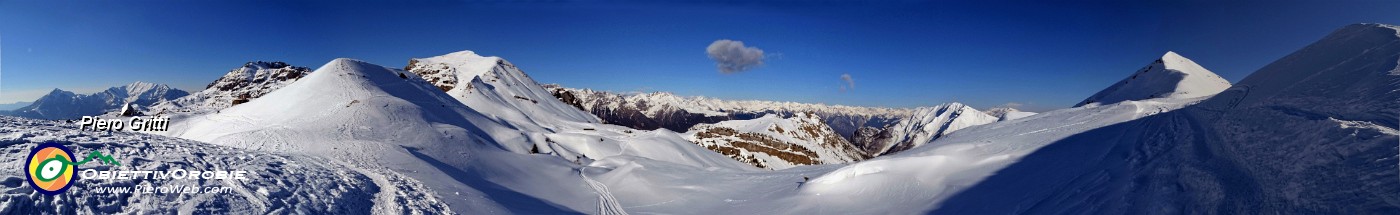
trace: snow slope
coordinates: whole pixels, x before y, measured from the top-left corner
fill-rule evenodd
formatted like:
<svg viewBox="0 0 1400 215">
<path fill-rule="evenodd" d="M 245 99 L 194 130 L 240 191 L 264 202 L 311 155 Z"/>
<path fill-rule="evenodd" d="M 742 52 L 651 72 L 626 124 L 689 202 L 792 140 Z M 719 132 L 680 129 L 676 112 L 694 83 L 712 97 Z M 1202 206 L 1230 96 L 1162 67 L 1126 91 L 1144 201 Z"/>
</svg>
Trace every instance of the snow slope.
<svg viewBox="0 0 1400 215">
<path fill-rule="evenodd" d="M 1123 101 L 1140 100 L 1155 98 L 1189 98 L 1213 95 L 1225 89 L 1230 87 L 1230 83 L 1192 61 L 1174 52 L 1169 51 L 1160 58 L 1132 75 L 1089 97 L 1074 106 L 1077 107 L 1092 104 L 1109 104 Z"/>
<path fill-rule="evenodd" d="M 869 157 L 862 151 L 839 136 L 829 127 L 824 124 L 819 116 L 807 113 L 798 113 L 791 117 L 784 118 L 774 114 L 750 120 L 733 120 L 710 124 L 699 124 L 685 134 L 687 139 L 711 150 L 760 168 L 775 169 L 785 169 L 800 165 L 833 164 L 847 163 L 863 160 Z"/>
<path fill-rule="evenodd" d="M 300 80 L 246 103 L 230 107 L 213 114 L 195 116 L 173 122 L 168 135 L 217 144 L 264 151 L 289 152 L 324 157 L 343 162 L 360 170 L 362 174 L 371 175 L 382 188 L 392 186 L 381 183 L 397 178 L 418 178 L 427 188 L 435 190 L 453 190 L 470 198 L 438 199 L 445 193 L 421 193 L 421 198 L 404 198 L 399 195 L 382 195 L 375 198 L 376 207 L 392 209 L 390 202 L 408 205 L 431 204 L 442 201 L 455 207 L 469 207 L 484 210 L 506 211 L 500 204 L 482 199 L 485 194 L 467 184 L 451 180 L 453 176 L 436 169 L 434 164 L 418 157 L 414 149 L 432 149 L 434 156 L 465 153 L 476 145 L 494 148 L 494 142 L 477 138 L 479 131 L 465 117 L 483 117 L 458 104 L 427 83 L 415 78 L 400 78 L 399 73 L 383 67 L 352 59 L 335 59 Z M 417 192 L 409 187 L 396 187 L 393 192 Z"/>
<path fill-rule="evenodd" d="M 117 112 L 128 103 L 133 104 L 139 108 L 147 107 L 158 102 L 174 99 L 188 94 L 187 92 L 164 85 L 142 82 L 135 82 L 124 86 L 110 88 L 104 91 L 91 94 L 82 95 L 67 91 L 56 89 L 27 106 L 8 112 L 9 115 L 41 119 L 75 119 L 84 116 L 93 116 L 106 114 L 112 112 Z"/>
</svg>

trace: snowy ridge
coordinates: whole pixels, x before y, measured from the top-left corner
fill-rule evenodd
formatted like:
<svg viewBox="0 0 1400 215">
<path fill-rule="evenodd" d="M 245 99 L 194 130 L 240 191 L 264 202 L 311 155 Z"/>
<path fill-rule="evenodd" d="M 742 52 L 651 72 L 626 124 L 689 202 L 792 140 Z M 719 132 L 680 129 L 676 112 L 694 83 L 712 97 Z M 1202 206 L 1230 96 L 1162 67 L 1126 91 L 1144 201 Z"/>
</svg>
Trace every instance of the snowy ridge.
<svg viewBox="0 0 1400 215">
<path fill-rule="evenodd" d="M 535 127 L 525 129 L 535 131 L 550 129 L 563 129 L 556 126 L 568 122 L 599 122 L 597 118 L 561 102 L 550 93 L 512 64 L 498 57 L 483 57 L 471 51 L 461 51 L 435 57 L 412 59 L 404 70 L 418 75 L 444 91 L 460 102 L 476 110 L 517 127 Z"/>
<path fill-rule="evenodd" d="M 551 84 L 550 89 L 572 92 L 577 99 L 597 105 L 586 105 L 582 108 L 588 111 L 592 111 L 596 108 L 618 109 L 628 107 L 640 109 L 650 117 L 655 117 L 660 112 L 667 110 L 685 110 L 689 112 L 714 116 L 720 116 L 732 113 L 753 113 L 771 111 L 791 112 L 796 113 L 803 112 L 834 113 L 838 112 L 865 115 L 908 116 L 912 111 L 908 109 L 872 107 L 865 107 L 838 105 L 829 105 L 817 103 L 808 103 L 750 100 L 723 100 L 701 96 L 689 97 L 683 97 L 667 92 L 660 92 L 625 94 L 587 89 L 564 88 Z"/>
<path fill-rule="evenodd" d="M 923 107 L 916 109 L 911 117 L 901 120 L 897 123 L 883 129 L 876 139 L 868 143 L 861 143 L 860 147 L 868 153 L 875 155 L 885 155 L 914 148 L 964 128 L 1000 121 L 999 118 L 988 115 L 960 103 L 949 103 L 931 107 Z"/>
<path fill-rule="evenodd" d="M 1213 95 L 1230 87 L 1230 83 L 1217 75 L 1192 61 L 1174 52 L 1169 51 L 1160 58 L 1132 75 L 1091 96 L 1074 106 L 1077 107 L 1092 104 L 1109 104 L 1124 101 L 1158 98 L 1189 98 Z"/>
<path fill-rule="evenodd" d="M 819 116 L 840 135 L 849 141 L 853 139 L 857 130 L 863 127 L 884 127 L 910 115 L 911 110 L 905 109 L 816 104 L 805 103 L 747 100 L 733 101 L 702 97 L 684 97 L 665 92 L 639 93 L 626 94 L 584 89 L 565 88 L 557 85 L 545 85 L 558 98 L 568 104 L 593 114 L 607 123 L 648 130 L 662 128 L 678 131 L 685 131 L 696 124 L 713 123 L 728 120 L 741 120 L 752 119 L 771 113 L 776 113 L 788 116 L 798 113 L 814 113 Z"/>
<path fill-rule="evenodd" d="M 819 116 L 807 113 L 798 113 L 791 117 L 785 118 L 772 114 L 750 120 L 733 120 L 710 124 L 697 125 L 685 134 L 687 139 L 711 150 L 760 168 L 775 169 L 784 169 L 802 165 L 831 164 L 847 163 L 863 160 L 870 157 L 838 135 L 829 127 L 824 124 Z"/>
<path fill-rule="evenodd" d="M 155 104 L 145 111 L 147 115 L 166 114 L 200 114 L 215 111 L 255 99 L 298 80 L 311 72 L 310 68 L 294 66 L 281 62 L 271 62 L 258 61 L 247 63 L 240 67 L 231 70 L 223 76 L 208 85 L 204 90 L 176 99 Z"/>
</svg>

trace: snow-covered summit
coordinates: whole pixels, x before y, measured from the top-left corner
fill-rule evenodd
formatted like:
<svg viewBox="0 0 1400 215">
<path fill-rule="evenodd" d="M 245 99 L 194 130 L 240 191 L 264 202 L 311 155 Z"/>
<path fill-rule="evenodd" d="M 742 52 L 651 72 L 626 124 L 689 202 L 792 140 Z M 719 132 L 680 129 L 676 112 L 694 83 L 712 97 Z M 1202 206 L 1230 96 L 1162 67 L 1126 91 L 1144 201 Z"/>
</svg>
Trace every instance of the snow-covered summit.
<svg viewBox="0 0 1400 215">
<path fill-rule="evenodd" d="M 247 102 L 281 88 L 304 77 L 312 72 L 309 68 L 290 65 L 286 63 L 277 61 L 255 61 L 246 63 L 242 66 L 231 70 L 223 76 L 207 85 L 206 89 L 184 97 L 165 102 L 156 103 L 147 110 L 148 114 L 160 114 L 187 113 L 196 114 L 214 111 Z"/>
<path fill-rule="evenodd" d="M 439 132 L 424 128 L 447 129 L 433 124 L 445 124 L 471 128 L 470 123 L 462 118 L 468 115 L 478 115 L 457 103 L 425 82 L 384 67 L 353 59 L 339 58 L 329 62 L 300 80 L 289 84 L 258 99 L 224 109 L 214 114 L 199 116 L 180 122 L 187 125 L 172 126 L 171 136 L 219 143 L 218 138 L 248 135 L 248 139 L 263 140 L 270 138 L 263 133 L 239 133 L 243 130 L 261 130 L 267 133 L 283 133 L 300 134 L 298 139 L 319 137 L 325 140 L 366 138 L 370 139 L 394 137 L 398 140 L 421 144 L 441 143 L 452 136 L 466 136 L 462 128 Z M 304 150 L 325 150 L 322 146 L 306 145 L 320 141 L 279 141 L 290 145 L 262 145 L 267 143 L 250 142 L 260 147 L 293 151 Z M 336 126 L 345 126 L 358 128 L 353 131 L 359 134 L 347 137 L 332 133 L 318 132 L 321 127 L 335 130 Z M 394 125 L 375 129 L 359 128 L 364 125 Z M 226 123 L 227 118 L 236 118 L 250 123 Z M 269 130 L 265 125 L 281 125 Z"/>
<path fill-rule="evenodd" d="M 511 125 L 534 131 L 558 130 L 563 122 L 600 122 L 597 118 L 557 99 L 549 92 L 513 64 L 499 57 L 484 57 L 471 51 L 461 51 L 439 56 L 411 59 L 405 70 L 423 78 L 462 103 L 475 110 Z"/>
<path fill-rule="evenodd" d="M 1231 86 L 1229 82 L 1192 61 L 1174 52 L 1169 51 L 1160 58 L 1132 75 L 1089 97 L 1074 106 L 1077 107 L 1092 104 L 1109 104 L 1118 102 L 1159 98 L 1190 98 L 1214 95 Z"/>
</svg>

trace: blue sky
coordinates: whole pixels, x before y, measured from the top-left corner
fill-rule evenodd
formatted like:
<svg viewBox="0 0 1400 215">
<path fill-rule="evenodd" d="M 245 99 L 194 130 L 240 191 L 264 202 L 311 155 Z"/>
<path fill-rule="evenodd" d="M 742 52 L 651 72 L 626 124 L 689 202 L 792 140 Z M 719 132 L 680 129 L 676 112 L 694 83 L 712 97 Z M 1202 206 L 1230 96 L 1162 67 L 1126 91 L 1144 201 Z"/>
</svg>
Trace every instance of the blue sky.
<svg viewBox="0 0 1400 215">
<path fill-rule="evenodd" d="M 982 108 L 1015 103 L 1026 109 L 1039 111 L 1067 107 L 1139 69 L 1171 49 L 1234 81 L 1344 25 L 1365 22 L 1400 24 L 1400 1 L 1306 1 L 1212 2 L 1208 1 L 1048 2 L 985 1 L 981 2 L 688 2 L 666 3 L 569 1 L 541 3 L 457 2 L 451 1 L 396 2 L 40 1 L 0 1 L 0 104 L 34 99 L 56 87 L 86 93 L 135 81 L 164 83 L 193 92 L 246 61 L 273 60 L 315 68 L 336 57 L 356 58 L 391 67 L 402 67 L 412 57 L 427 57 L 465 50 L 507 58 L 540 82 L 611 91 L 668 91 L 687 96 L 808 102 L 866 106 L 913 107 L 956 101 Z M 735 40 L 764 51 L 763 65 L 745 72 L 720 73 L 705 47 L 719 39 Z M 852 76 L 854 88 L 841 90 L 843 73 Z"/>
</svg>

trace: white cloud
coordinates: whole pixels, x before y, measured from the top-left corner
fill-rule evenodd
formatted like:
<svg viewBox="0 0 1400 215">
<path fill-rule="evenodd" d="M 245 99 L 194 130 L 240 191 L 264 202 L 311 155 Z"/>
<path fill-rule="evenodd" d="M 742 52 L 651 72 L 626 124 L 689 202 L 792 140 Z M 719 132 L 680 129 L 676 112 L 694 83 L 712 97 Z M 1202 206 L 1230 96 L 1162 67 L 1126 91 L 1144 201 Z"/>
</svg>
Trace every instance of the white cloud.
<svg viewBox="0 0 1400 215">
<path fill-rule="evenodd" d="M 854 81 L 850 74 L 846 73 L 843 73 L 840 77 L 843 82 L 845 82 L 841 87 L 842 90 L 851 89 L 852 91 L 855 87 Z"/>
<path fill-rule="evenodd" d="M 706 51 L 709 58 L 715 60 L 717 68 L 721 73 L 728 74 L 746 71 L 762 65 L 765 57 L 764 51 L 755 47 L 745 47 L 742 41 L 737 41 L 725 39 L 714 41 L 714 42 L 707 47 Z"/>
</svg>

